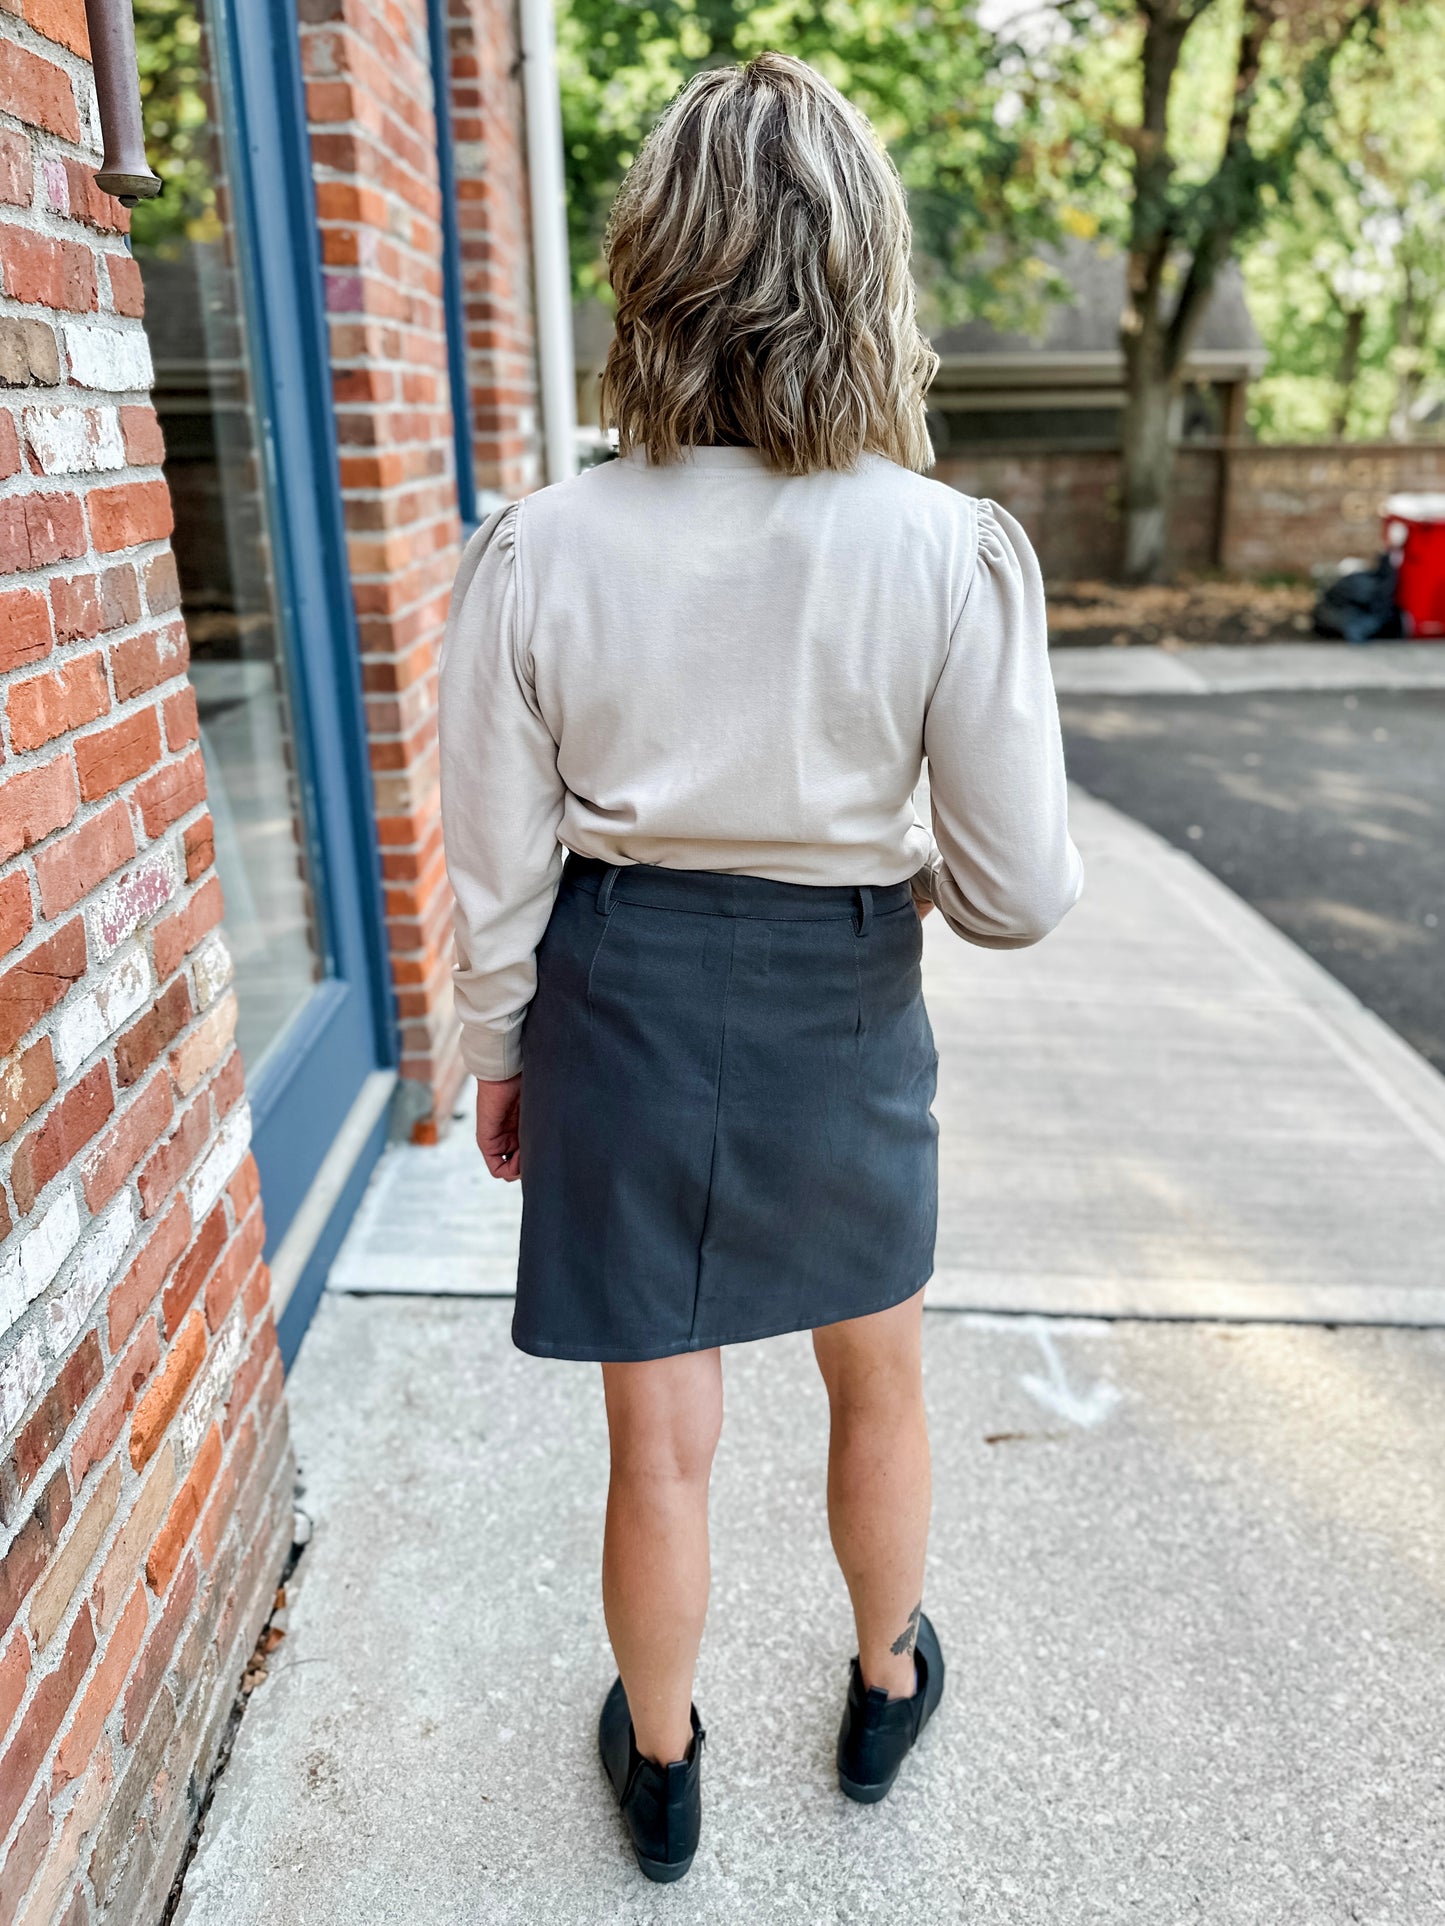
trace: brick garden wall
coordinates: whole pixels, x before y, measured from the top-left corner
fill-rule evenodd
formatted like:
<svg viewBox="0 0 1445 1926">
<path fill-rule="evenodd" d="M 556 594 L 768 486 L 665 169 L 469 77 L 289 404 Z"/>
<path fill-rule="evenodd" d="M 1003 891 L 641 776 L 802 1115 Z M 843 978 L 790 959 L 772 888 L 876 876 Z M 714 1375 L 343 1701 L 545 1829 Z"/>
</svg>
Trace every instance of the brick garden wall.
<svg viewBox="0 0 1445 1926">
<path fill-rule="evenodd" d="M 476 487 L 511 498 L 537 487 L 543 479 L 533 317 L 525 132 L 516 9 L 510 0 L 449 0 L 453 128 L 470 381 Z"/>
<path fill-rule="evenodd" d="M 1045 449 L 951 454 L 938 462 L 934 475 L 965 492 L 997 500 L 1024 524 L 1047 577 L 1057 580 L 1113 579 L 1123 571 L 1123 530 L 1120 512 L 1120 463 L 1118 453 L 1109 450 Z M 1172 567 L 1201 571 L 1214 566 L 1220 499 L 1220 459 L 1216 448 L 1185 447 L 1177 451 L 1169 544 Z"/>
<path fill-rule="evenodd" d="M 1223 559 L 1228 571 L 1249 577 L 1281 572 L 1307 575 L 1312 565 L 1351 555 L 1372 559 L 1381 547 L 1380 502 L 1398 492 L 1445 491 L 1445 446 L 1388 443 L 1287 446 L 1242 445 L 1232 451 Z"/>
<path fill-rule="evenodd" d="M 177 588 L 138 271 L 125 246 L 125 212 L 94 188 L 93 90 L 80 0 L 8 0 L 0 18 L 0 1054 L 0 1921 L 145 1923 L 159 1915 L 291 1533 L 291 1471 L 249 1124 L 201 758 Z"/>
<path fill-rule="evenodd" d="M 1266 445 L 1249 442 L 1184 444 L 1176 453 L 1170 532 L 1171 564 L 1188 572 L 1218 569 L 1237 576 L 1308 575 L 1313 566 L 1348 556 L 1374 557 L 1381 545 L 1380 502 L 1392 492 L 1445 490 L 1445 446 L 1413 444 Z M 969 493 L 995 498 L 1022 520 L 1038 550 L 1045 574 L 1055 580 L 1113 579 L 1123 567 L 1119 456 L 1111 451 L 1044 448 L 948 455 L 934 470 L 938 477 Z"/>
</svg>

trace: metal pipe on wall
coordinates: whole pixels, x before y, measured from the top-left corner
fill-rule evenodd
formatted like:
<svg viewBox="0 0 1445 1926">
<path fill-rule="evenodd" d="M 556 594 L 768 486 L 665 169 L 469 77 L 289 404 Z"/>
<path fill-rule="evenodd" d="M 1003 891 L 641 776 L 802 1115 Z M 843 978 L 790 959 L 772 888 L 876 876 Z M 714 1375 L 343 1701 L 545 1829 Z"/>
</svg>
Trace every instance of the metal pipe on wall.
<svg viewBox="0 0 1445 1926">
<path fill-rule="evenodd" d="M 560 108 L 555 59 L 555 24 L 551 0 L 520 0 L 519 11 L 533 251 L 533 271 L 546 478 L 552 484 L 577 472 L 577 445 L 570 278 Z"/>
<path fill-rule="evenodd" d="M 163 183 L 149 168 L 145 150 L 131 0 L 84 0 L 104 150 L 102 164 L 95 177 L 98 185 L 126 205 L 161 194 Z"/>
</svg>

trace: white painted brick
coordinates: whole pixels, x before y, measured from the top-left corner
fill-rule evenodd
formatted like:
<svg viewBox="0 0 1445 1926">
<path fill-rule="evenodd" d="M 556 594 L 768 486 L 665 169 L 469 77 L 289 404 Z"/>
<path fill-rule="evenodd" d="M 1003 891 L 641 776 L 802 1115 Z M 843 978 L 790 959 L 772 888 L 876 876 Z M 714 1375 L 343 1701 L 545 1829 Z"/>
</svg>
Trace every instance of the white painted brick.
<svg viewBox="0 0 1445 1926">
<path fill-rule="evenodd" d="M 21 1278 L 27 1301 L 33 1301 L 51 1282 L 77 1242 L 80 1232 L 79 1210 L 75 1192 L 68 1185 L 47 1209 L 40 1221 L 19 1239 Z"/>
<path fill-rule="evenodd" d="M 229 950 L 219 932 L 212 932 L 193 954 L 192 965 L 199 1009 L 206 1009 L 230 982 L 235 971 Z"/>
<path fill-rule="evenodd" d="M 50 476 L 120 469 L 127 464 L 117 408 L 107 407 L 98 409 L 60 409 L 30 408 L 24 412 L 24 434 L 39 471 Z"/>
<path fill-rule="evenodd" d="M 7 1247 L 5 1255 L 0 1261 L 0 1340 L 9 1331 L 23 1314 L 28 1302 L 25 1289 L 19 1244 L 17 1240 L 12 1247 Z"/>
<path fill-rule="evenodd" d="M 176 1420 L 173 1435 L 182 1464 L 188 1463 L 197 1450 L 216 1411 L 227 1397 L 242 1353 L 245 1332 L 241 1314 L 238 1308 L 227 1320 L 215 1340 L 203 1371 Z"/>
<path fill-rule="evenodd" d="M 128 953 L 95 990 L 69 1000 L 52 1025 L 52 1046 L 62 1081 L 68 1079 L 94 1050 L 146 1004 L 152 992 L 153 978 L 149 957 L 139 947 Z"/>
<path fill-rule="evenodd" d="M 0 1367 L 0 1438 L 6 1437 L 19 1423 L 29 1405 L 42 1388 L 46 1378 L 46 1367 L 37 1334 L 32 1330 L 24 1333 L 11 1354 Z"/>
<path fill-rule="evenodd" d="M 138 1220 L 134 1198 L 125 1190 L 92 1225 L 67 1286 L 47 1308 L 47 1340 L 52 1357 L 61 1358 L 77 1336 L 98 1298 L 115 1276 L 136 1230 Z"/>
<path fill-rule="evenodd" d="M 175 857 L 167 844 L 152 849 L 140 863 L 117 879 L 86 913 L 91 958 L 96 961 L 107 958 L 175 894 L 179 882 Z"/>
<path fill-rule="evenodd" d="M 66 322 L 62 328 L 71 377 L 78 386 L 107 391 L 126 391 L 148 389 L 153 381 L 153 369 L 148 341 L 143 329 L 123 329 Z"/>
<path fill-rule="evenodd" d="M 219 1197 L 249 1148 L 251 1131 L 249 1103 L 242 1101 L 227 1117 L 214 1143 L 197 1169 L 190 1183 L 189 1201 L 192 1223 L 199 1225 Z"/>
</svg>

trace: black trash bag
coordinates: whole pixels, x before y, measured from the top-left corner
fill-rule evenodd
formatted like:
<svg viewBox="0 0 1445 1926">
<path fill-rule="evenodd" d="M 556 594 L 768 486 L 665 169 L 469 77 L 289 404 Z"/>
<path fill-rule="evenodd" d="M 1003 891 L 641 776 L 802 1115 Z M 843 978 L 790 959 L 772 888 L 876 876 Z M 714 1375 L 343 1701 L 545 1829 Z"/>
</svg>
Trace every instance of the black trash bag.
<svg viewBox="0 0 1445 1926">
<path fill-rule="evenodd" d="M 1313 611 L 1314 633 L 1355 643 L 1402 637 L 1404 631 L 1395 595 L 1397 568 L 1392 555 L 1386 550 L 1372 569 L 1355 571 L 1341 576 L 1319 595 Z"/>
</svg>

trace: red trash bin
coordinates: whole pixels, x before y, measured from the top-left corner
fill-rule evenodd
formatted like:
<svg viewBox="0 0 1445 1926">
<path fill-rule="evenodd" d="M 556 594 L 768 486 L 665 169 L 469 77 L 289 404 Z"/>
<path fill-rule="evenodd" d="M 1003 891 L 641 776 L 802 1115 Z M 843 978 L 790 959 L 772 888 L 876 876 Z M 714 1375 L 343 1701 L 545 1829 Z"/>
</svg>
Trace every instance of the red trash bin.
<svg viewBox="0 0 1445 1926">
<path fill-rule="evenodd" d="M 1386 544 L 1399 560 L 1396 594 L 1406 635 L 1416 639 L 1445 639 L 1445 493 L 1397 494 L 1386 499 L 1382 508 Z"/>
</svg>

